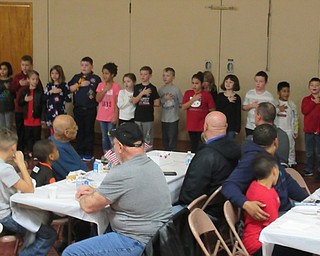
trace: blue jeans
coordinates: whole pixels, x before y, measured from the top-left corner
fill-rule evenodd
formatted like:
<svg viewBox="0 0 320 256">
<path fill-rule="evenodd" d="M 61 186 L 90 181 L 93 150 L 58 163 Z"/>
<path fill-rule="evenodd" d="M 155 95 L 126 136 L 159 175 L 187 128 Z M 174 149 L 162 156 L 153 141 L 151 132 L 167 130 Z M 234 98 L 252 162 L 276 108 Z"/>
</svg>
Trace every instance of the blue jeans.
<svg viewBox="0 0 320 256">
<path fill-rule="evenodd" d="M 320 175 L 320 135 L 318 134 L 309 133 L 305 133 L 305 137 L 306 157 L 306 162 L 305 171 L 308 172 L 313 172 L 313 169 L 315 169 L 314 162 L 315 155 L 317 155 L 317 159 L 318 175 Z"/>
<path fill-rule="evenodd" d="M 145 245 L 144 243 L 138 241 L 115 232 L 111 232 L 105 234 L 90 238 L 73 244 L 69 246 L 63 251 L 62 256 L 106 256 L 104 255 L 113 256 L 139 256 L 144 249 Z"/>
<path fill-rule="evenodd" d="M 179 124 L 179 120 L 177 121 L 169 123 L 167 122 L 162 122 L 162 140 L 165 150 L 171 151 L 175 151 L 177 146 L 178 132 Z"/>
<path fill-rule="evenodd" d="M 45 225 L 41 225 L 41 226 L 36 235 L 35 241 L 29 246 L 25 248 L 23 248 L 21 252 L 20 251 L 19 256 L 26 256 L 35 255 L 39 256 L 41 255 L 46 256 L 50 250 L 55 241 L 57 237 L 57 235 L 54 229 L 50 226 Z M 26 234 L 27 230 L 16 222 L 13 219 L 11 215 L 9 215 L 0 221 L 6 230 L 7 230 L 16 234 L 24 236 Z"/>
<path fill-rule="evenodd" d="M 13 121 L 14 113 L 13 111 L 11 112 L 0 113 L 0 127 L 6 127 L 8 129 L 12 130 L 13 126 Z"/>
<path fill-rule="evenodd" d="M 100 121 L 100 125 L 102 136 L 102 148 L 104 153 L 108 150 L 113 148 L 113 138 L 110 136 L 109 135 L 111 130 L 116 128 L 114 124 L 110 122 L 106 122 Z"/>
</svg>

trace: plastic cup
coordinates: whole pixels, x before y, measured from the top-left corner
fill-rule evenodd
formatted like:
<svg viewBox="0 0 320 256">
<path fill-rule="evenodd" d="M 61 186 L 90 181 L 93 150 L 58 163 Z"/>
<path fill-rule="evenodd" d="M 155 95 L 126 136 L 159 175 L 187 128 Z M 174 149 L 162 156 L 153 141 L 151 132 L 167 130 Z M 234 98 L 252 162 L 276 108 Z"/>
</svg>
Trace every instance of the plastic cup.
<svg viewBox="0 0 320 256">
<path fill-rule="evenodd" d="M 77 189 L 81 186 L 85 184 L 89 184 L 89 182 L 86 178 L 85 176 L 78 176 L 76 180 L 76 189 Z"/>
</svg>

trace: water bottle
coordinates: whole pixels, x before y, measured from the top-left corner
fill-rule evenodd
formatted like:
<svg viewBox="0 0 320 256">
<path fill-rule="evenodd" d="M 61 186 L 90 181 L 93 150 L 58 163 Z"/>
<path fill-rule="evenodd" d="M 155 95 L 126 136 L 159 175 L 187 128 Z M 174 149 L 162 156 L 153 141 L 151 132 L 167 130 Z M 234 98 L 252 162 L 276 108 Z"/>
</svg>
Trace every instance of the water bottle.
<svg viewBox="0 0 320 256">
<path fill-rule="evenodd" d="M 190 164 L 192 159 L 192 155 L 191 151 L 187 151 L 186 160 L 185 159 L 186 165 L 189 165 Z"/>
</svg>

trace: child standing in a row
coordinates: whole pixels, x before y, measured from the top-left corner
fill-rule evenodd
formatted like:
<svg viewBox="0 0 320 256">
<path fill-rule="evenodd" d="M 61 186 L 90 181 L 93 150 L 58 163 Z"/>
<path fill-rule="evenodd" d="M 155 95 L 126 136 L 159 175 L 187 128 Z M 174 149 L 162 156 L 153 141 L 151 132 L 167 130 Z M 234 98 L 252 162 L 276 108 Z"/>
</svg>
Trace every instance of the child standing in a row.
<svg viewBox="0 0 320 256">
<path fill-rule="evenodd" d="M 309 82 L 309 89 L 311 94 L 303 98 L 301 106 L 301 110 L 304 116 L 304 130 L 305 136 L 306 158 L 306 163 L 304 171 L 304 176 L 309 176 L 313 175 L 313 170 L 317 167 L 316 174 L 317 172 L 317 179 L 320 180 L 320 79 L 314 76 Z M 314 159 L 317 154 L 317 163 L 318 164 L 314 165 Z"/>
<path fill-rule="evenodd" d="M 19 106 L 23 107 L 24 115 L 25 142 L 27 149 L 28 155 L 31 159 L 32 156 L 33 146 L 35 142 L 41 139 L 41 130 L 42 120 L 44 120 L 43 116 L 44 112 L 43 95 L 43 90 L 38 87 L 39 81 L 39 73 L 33 69 L 32 71 L 28 72 L 28 79 L 29 87 L 25 88 L 20 95 L 19 102 Z"/>
<path fill-rule="evenodd" d="M 74 93 L 73 101 L 74 107 L 73 111 L 76 123 L 78 127 L 77 137 L 77 145 L 78 153 L 84 161 L 89 161 L 93 160 L 94 138 L 94 129 L 97 111 L 96 90 L 98 85 L 101 81 L 100 77 L 93 72 L 93 59 L 89 57 L 85 57 L 81 59 L 80 65 L 81 73 L 74 75 L 70 82 L 68 84 L 70 88 L 70 91 Z"/>
<path fill-rule="evenodd" d="M 55 117 L 61 114 L 66 114 L 66 103 L 71 101 L 71 99 L 69 87 L 65 81 L 65 76 L 62 67 L 59 65 L 54 65 L 50 70 L 50 76 L 51 80 L 46 86 L 44 93 L 44 100 L 46 104 L 46 110 L 47 108 L 46 117 L 46 123 L 50 130 L 50 135 L 53 135 L 53 128 L 52 124 Z"/>
<path fill-rule="evenodd" d="M 11 64 L 8 62 L 1 62 L 0 65 L 0 128 L 4 127 L 10 129 L 11 131 L 13 126 L 14 106 L 14 95 L 11 91 L 12 76 L 13 72 Z"/>
<path fill-rule="evenodd" d="M 136 81 L 136 76 L 132 73 L 128 73 L 124 75 L 123 79 L 123 83 L 125 88 L 121 90 L 120 91 L 118 96 L 117 105 L 119 109 L 119 125 L 126 122 L 134 122 L 134 115 L 136 106 L 132 103 L 133 94 L 134 88 Z"/>
<path fill-rule="evenodd" d="M 297 111 L 296 106 L 293 102 L 289 100 L 290 92 L 290 84 L 284 81 L 279 83 L 278 83 L 277 87 L 279 98 L 280 99 L 276 102 L 277 114 L 275 121 L 276 126 L 280 128 L 287 133 L 289 141 L 289 156 L 288 161 L 289 167 L 293 167 L 297 164 L 295 158 L 295 140 L 298 136 L 298 127 L 299 129 L 298 120 L 298 115 Z"/>
<path fill-rule="evenodd" d="M 201 137 L 204 125 L 204 121 L 207 114 L 215 109 L 215 104 L 211 95 L 208 91 L 205 91 L 201 88 L 204 80 L 203 72 L 199 72 L 193 75 L 191 80 L 192 84 L 192 90 L 187 90 L 183 97 L 182 105 L 182 109 L 187 111 L 186 120 L 186 130 L 188 131 L 191 143 L 191 151 L 195 153 L 197 150 Z"/>
<path fill-rule="evenodd" d="M 239 95 L 234 92 L 240 90 L 240 85 L 238 77 L 232 74 L 225 77 L 223 82 L 220 87 L 224 92 L 218 94 L 216 98 L 216 110 L 224 113 L 227 118 L 228 127 L 227 128 L 227 136 L 234 139 L 236 135 L 240 132 L 241 126 L 241 99 Z"/>
<path fill-rule="evenodd" d="M 25 88 L 29 87 L 28 72 L 33 70 L 33 61 L 32 57 L 28 55 L 25 55 L 21 57 L 20 65 L 21 67 L 21 72 L 16 74 L 13 78 L 13 81 L 11 87 L 12 91 L 14 92 L 16 96 L 15 101 L 15 117 L 16 129 L 18 137 L 18 144 L 17 146 L 18 150 L 24 151 L 25 145 L 25 140 L 24 117 L 24 111 L 23 106 L 20 106 L 19 103 L 20 94 L 25 90 Z M 41 80 L 39 80 L 38 86 L 38 90 L 39 89 L 43 91 Z"/>
<path fill-rule="evenodd" d="M 242 109 L 245 111 L 248 111 L 247 118 L 246 126 L 245 128 L 246 136 L 251 135 L 256 126 L 255 123 L 255 115 L 256 109 L 259 103 L 264 102 L 268 102 L 273 103 L 274 99 L 271 93 L 266 90 L 266 86 L 268 81 L 268 77 L 267 73 L 263 71 L 258 71 L 260 72 L 257 72 L 254 79 L 255 81 L 255 89 L 252 89 L 247 92 L 245 96 Z"/>
<path fill-rule="evenodd" d="M 181 106 L 182 100 L 182 94 L 180 90 L 177 86 L 172 83 L 175 77 L 175 70 L 170 67 L 166 67 L 163 72 L 163 80 L 165 84 L 159 89 L 159 93 L 162 109 L 161 117 L 162 127 L 162 139 L 165 150 L 172 151 L 176 150 L 177 145 L 179 122 L 179 110 Z"/>
<path fill-rule="evenodd" d="M 148 66 L 143 66 L 140 70 L 140 74 L 141 84 L 137 84 L 134 88 L 132 103 L 136 104 L 135 117 L 135 123 L 138 124 L 143 134 L 145 141 L 145 143 L 149 144 L 151 150 L 153 144 L 154 132 L 153 126 L 154 124 L 154 107 L 159 107 L 160 105 L 159 95 L 156 88 L 150 81 L 152 74 L 152 69 Z"/>
<path fill-rule="evenodd" d="M 119 114 L 117 104 L 117 100 L 119 92 L 121 88 L 118 84 L 114 82 L 114 78 L 117 74 L 117 66 L 113 63 L 106 63 L 102 69 L 102 74 L 104 82 L 99 83 L 96 92 L 96 99 L 98 103 L 98 110 L 96 119 L 100 122 L 100 126 L 102 135 L 102 145 L 103 153 L 112 148 L 113 148 L 113 139 L 110 134 L 111 130 L 115 128 L 118 123 Z"/>
</svg>

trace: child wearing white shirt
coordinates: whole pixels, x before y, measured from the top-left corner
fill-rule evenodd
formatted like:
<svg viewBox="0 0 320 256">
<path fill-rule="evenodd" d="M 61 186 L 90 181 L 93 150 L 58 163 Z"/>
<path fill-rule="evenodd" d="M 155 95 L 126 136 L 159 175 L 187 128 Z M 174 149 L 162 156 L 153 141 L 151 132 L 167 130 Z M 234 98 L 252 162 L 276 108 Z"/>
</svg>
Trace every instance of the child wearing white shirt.
<svg viewBox="0 0 320 256">
<path fill-rule="evenodd" d="M 247 118 L 246 127 L 245 125 L 246 136 L 251 135 L 256 126 L 255 123 L 255 115 L 256 109 L 259 103 L 264 102 L 270 102 L 270 103 L 274 104 L 274 99 L 271 93 L 266 90 L 265 88 L 267 84 L 268 80 L 268 76 L 266 72 L 262 71 L 259 71 L 255 76 L 255 89 L 252 89 L 247 92 L 245 96 L 242 108 L 244 111 L 248 111 Z"/>
<path fill-rule="evenodd" d="M 125 87 L 126 88 L 119 91 L 117 105 L 119 109 L 119 124 L 126 122 L 133 122 L 134 120 L 134 115 L 136 106 L 132 102 L 132 101 L 134 86 L 136 82 L 136 76 L 132 73 L 126 73 L 123 78 L 123 82 Z"/>
<path fill-rule="evenodd" d="M 288 163 L 290 167 L 294 167 L 297 164 L 295 154 L 295 140 L 298 136 L 298 127 L 299 129 L 298 120 L 298 115 L 295 103 L 289 100 L 290 92 L 290 84 L 285 81 L 278 83 L 277 88 L 279 99 L 276 103 L 277 115 L 276 114 L 275 124 L 287 133 L 289 140 L 289 156 Z"/>
</svg>

